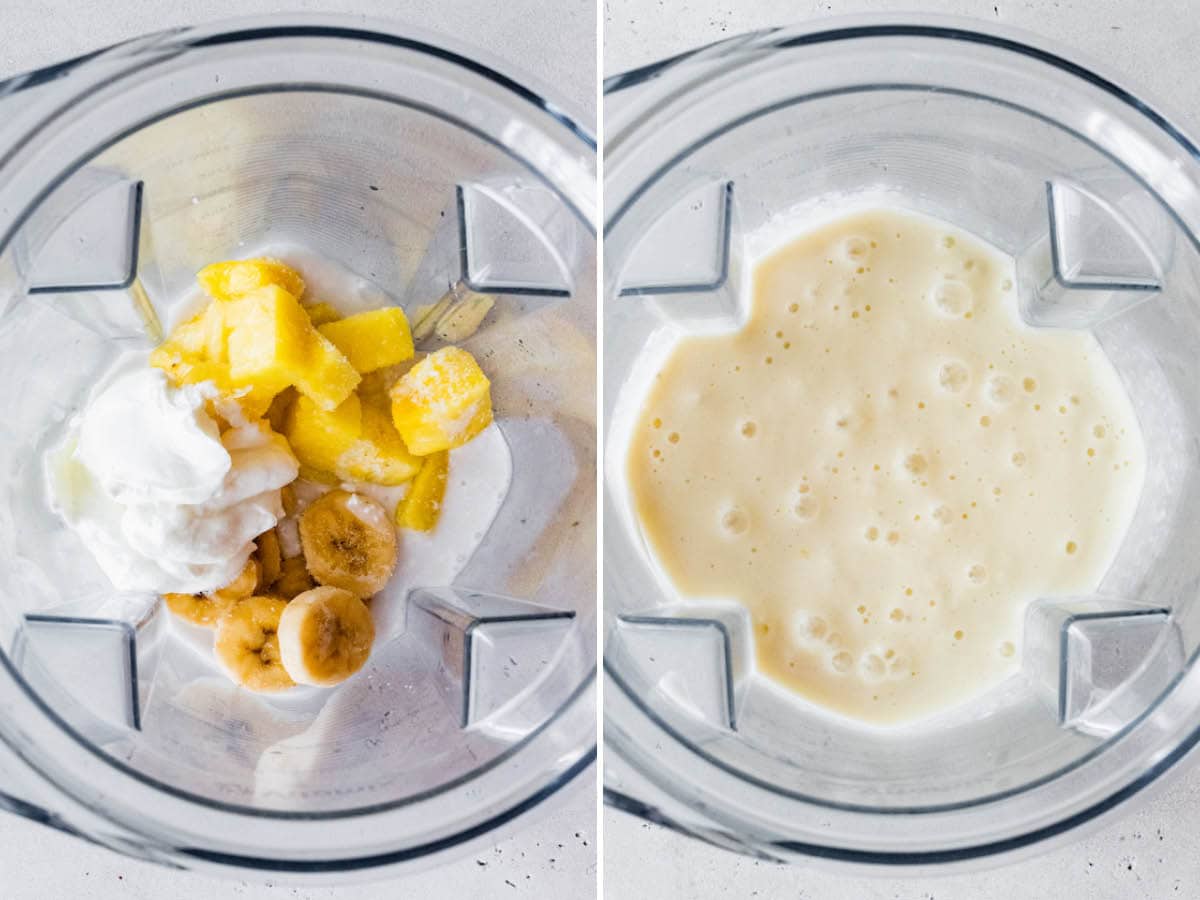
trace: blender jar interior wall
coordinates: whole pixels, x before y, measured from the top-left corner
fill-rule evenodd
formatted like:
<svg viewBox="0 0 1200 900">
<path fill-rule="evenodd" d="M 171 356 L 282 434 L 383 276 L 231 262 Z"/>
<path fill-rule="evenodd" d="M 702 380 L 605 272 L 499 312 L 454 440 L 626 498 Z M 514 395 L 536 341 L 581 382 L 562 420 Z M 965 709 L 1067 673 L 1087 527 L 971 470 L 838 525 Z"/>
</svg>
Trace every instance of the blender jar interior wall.
<svg viewBox="0 0 1200 900">
<path fill-rule="evenodd" d="M 543 114 L 501 78 L 479 77 L 479 66 L 413 42 L 396 52 L 391 36 L 357 31 L 351 40 L 314 25 L 303 35 L 214 31 L 155 43 L 144 58 L 116 53 L 116 77 L 83 87 L 100 97 L 48 112 L 49 125 L 27 137 L 49 148 L 39 160 L 12 149 L 7 161 L 27 164 L 33 198 L 0 247 L 0 333 L 3 487 L 0 538 L 6 556 L 0 640 L 9 674 L 80 747 L 164 794 L 243 815 L 297 819 L 350 818 L 467 792 L 478 777 L 473 801 L 448 800 L 447 819 L 470 820 L 503 810 L 518 782 L 586 757 L 589 725 L 569 711 L 585 701 L 594 669 L 594 238 L 588 218 L 588 148 L 575 134 L 549 139 Z M 190 649 L 169 641 L 157 597 L 117 593 L 49 507 L 40 461 L 106 368 L 124 351 L 145 351 L 192 311 L 194 272 L 209 262 L 286 244 L 319 254 L 370 283 L 359 297 L 321 297 L 349 309 L 392 302 L 408 309 L 434 302 L 457 283 L 497 296 L 485 326 L 463 343 L 492 379 L 495 417 L 511 456 L 512 480 L 498 512 L 451 584 L 417 585 L 411 595 L 376 598 L 377 639 L 367 668 L 340 688 L 265 699 L 238 689 Z M 448 836 L 455 825 L 413 821 L 374 832 L 368 846 Z M 354 854 L 326 832 L 322 852 Z M 522 768 L 506 788 L 485 780 Z M 197 841 L 237 840 L 219 830 Z"/>
<path fill-rule="evenodd" d="M 855 824 L 827 832 L 834 843 L 873 834 L 857 851 L 888 843 L 904 823 L 882 824 L 877 815 L 979 808 L 1048 783 L 1105 753 L 1122 760 L 1121 738 L 1148 715 L 1197 649 L 1199 561 L 1187 547 L 1200 519 L 1200 486 L 1196 479 L 1200 314 L 1194 298 L 1200 266 L 1195 235 L 1182 217 L 1194 213 L 1195 192 L 1170 152 L 1153 143 L 1102 104 L 1074 93 L 1039 102 L 1036 63 L 1010 59 L 981 39 L 913 27 L 748 36 L 684 61 L 629 91 L 633 112 L 611 130 L 606 245 L 612 288 L 606 300 L 606 667 L 618 691 L 697 761 L 693 796 L 722 823 L 740 821 L 736 799 L 714 800 L 704 773 L 718 771 L 771 797 L 790 798 L 821 820 L 829 809 L 863 814 Z M 1038 326 L 1069 310 L 1068 327 L 1090 327 L 1124 381 L 1145 436 L 1148 474 L 1133 524 L 1095 597 L 1037 599 L 1026 621 L 1022 673 L 978 700 L 917 727 L 878 731 L 820 713 L 754 677 L 747 617 L 733 604 L 682 603 L 650 558 L 623 482 L 629 419 L 672 338 L 700 327 L 737 327 L 747 299 L 743 278 L 765 228 L 798 227 L 850 207 L 895 204 L 947 220 L 981 236 L 1017 258 L 1023 316 Z M 637 761 L 648 732 L 612 718 L 608 725 Z M 804 813 L 773 807 L 784 834 L 809 832 Z M 1101 658 L 1135 650 L 1114 682 Z M 675 263 L 684 248 L 706 261 L 687 270 Z M 703 619 L 710 630 L 680 627 L 679 616 Z M 693 686 L 686 704 L 670 684 Z M 627 86 L 615 79 L 617 109 Z M 1054 223 L 1051 207 L 1070 213 Z M 1074 642 L 1059 654 L 1062 633 Z"/>
</svg>

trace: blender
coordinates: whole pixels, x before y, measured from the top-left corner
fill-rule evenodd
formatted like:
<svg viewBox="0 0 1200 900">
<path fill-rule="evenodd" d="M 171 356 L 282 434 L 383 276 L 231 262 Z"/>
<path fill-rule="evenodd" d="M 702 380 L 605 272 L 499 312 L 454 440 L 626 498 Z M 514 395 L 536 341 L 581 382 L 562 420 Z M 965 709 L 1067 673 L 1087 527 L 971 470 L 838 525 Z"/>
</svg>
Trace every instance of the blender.
<svg viewBox="0 0 1200 900">
<path fill-rule="evenodd" d="M 1199 519 L 1200 347 L 1200 151 L 1154 104 L 1027 36 L 938 17 L 900 22 L 870 18 L 747 34 L 608 80 L 605 183 L 604 572 L 606 796 L 608 803 L 709 841 L 766 859 L 876 870 L 993 864 L 1050 846 L 1142 793 L 1184 757 L 1199 738 L 1200 562 L 1192 547 Z M 633 416 L 642 401 L 645 379 L 678 335 L 736 327 L 746 311 L 745 279 L 759 236 L 812 210 L 882 204 L 901 207 L 961 226 L 1015 258 L 1020 315 L 1031 327 L 1085 329 L 1096 336 L 1132 400 L 1148 450 L 1146 479 L 1131 525 L 1098 589 L 1086 597 L 1035 597 L 1025 613 L 1018 671 L 997 688 L 923 723 L 875 730 L 823 712 L 778 690 L 756 673 L 748 616 L 737 603 L 698 602 L 678 595 L 658 570 L 637 523 L 623 471 Z"/>
<path fill-rule="evenodd" d="M 343 880 L 429 865 L 495 836 L 588 769 L 595 756 L 594 672 L 595 330 L 594 141 L 559 105 L 470 52 L 383 22 L 301 17 L 240 21 L 155 34 L 0 84 L 0 347 L 7 378 L 0 400 L 5 478 L 0 522 L 5 600 L 0 605 L 0 807 L 126 853 L 178 867 L 211 869 L 243 877 Z M 265 697 L 240 690 L 177 640 L 156 596 L 114 591 L 84 549 L 51 513 L 39 461 L 116 357 L 149 350 L 180 317 L 198 267 L 282 242 L 311 250 L 372 286 L 373 300 L 411 309 L 467 290 L 491 294 L 497 303 L 481 329 L 463 343 L 491 375 L 496 421 L 512 460 L 510 487 L 455 577 L 386 597 L 371 658 L 359 675 L 335 689 Z"/>
</svg>

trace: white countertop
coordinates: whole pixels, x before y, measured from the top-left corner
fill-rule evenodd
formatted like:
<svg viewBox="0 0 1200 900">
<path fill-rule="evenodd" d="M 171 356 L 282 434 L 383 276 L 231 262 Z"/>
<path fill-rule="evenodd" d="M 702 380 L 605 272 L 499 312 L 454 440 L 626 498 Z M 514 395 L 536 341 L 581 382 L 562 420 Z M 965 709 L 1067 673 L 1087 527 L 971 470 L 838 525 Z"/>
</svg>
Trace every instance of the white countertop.
<svg viewBox="0 0 1200 900">
<path fill-rule="evenodd" d="M 519 832 L 460 861 L 407 878 L 345 888 L 306 889 L 277 884 L 248 884 L 174 871 L 122 857 L 14 816 L 0 813 L 0 899 L 9 900 L 221 900 L 238 897 L 253 900 L 393 900 L 400 898 L 516 898 L 532 896 L 584 900 L 595 897 L 595 790 L 592 770 L 567 787 L 547 816 L 527 818 Z M 595 7 L 592 0 L 504 0 L 505 15 L 496 15 L 497 0 L 198 0 L 15 0 L 0 4 L 0 78 L 65 59 L 147 32 L 217 19 L 289 11 L 328 12 L 393 18 L 482 47 L 513 72 L 524 71 L 552 86 L 591 127 L 595 108 Z"/>
<path fill-rule="evenodd" d="M 607 808 L 604 817 L 605 900 L 700 900 L 762 897 L 766 900 L 1098 900 L 1200 899 L 1200 768 L 1193 753 L 1189 770 L 1175 776 L 1148 804 L 1073 844 L 1025 862 L 974 875 L 956 875 L 932 879 L 848 878 L 796 867 L 780 867 L 719 850 Z M 1124 83 L 1142 93 L 1194 135 L 1200 135 L 1200 81 L 1194 70 L 1200 41 L 1200 9 L 1193 0 L 938 0 L 661 0 L 604 0 L 606 76 L 741 32 L 829 15 L 914 11 L 972 16 L 1029 30 L 1100 61 Z"/>
</svg>

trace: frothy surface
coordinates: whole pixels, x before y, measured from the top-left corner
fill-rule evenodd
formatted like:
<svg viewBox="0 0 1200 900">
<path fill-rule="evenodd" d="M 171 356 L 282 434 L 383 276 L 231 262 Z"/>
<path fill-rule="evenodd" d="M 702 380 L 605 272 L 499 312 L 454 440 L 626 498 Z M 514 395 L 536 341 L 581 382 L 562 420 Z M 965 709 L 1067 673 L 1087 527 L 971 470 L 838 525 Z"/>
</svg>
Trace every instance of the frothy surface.
<svg viewBox="0 0 1200 900">
<path fill-rule="evenodd" d="M 1023 608 L 1038 596 L 1085 594 L 1097 588 L 1132 517 L 1143 479 L 1145 455 L 1136 417 L 1118 376 L 1090 333 L 1028 328 L 1018 320 L 1011 259 L 957 228 L 896 210 L 877 209 L 828 223 L 763 258 L 754 270 L 752 304 L 745 327 L 735 333 L 686 337 L 674 346 L 652 382 L 633 429 L 627 467 L 633 502 L 645 537 L 676 589 L 685 596 L 737 598 L 752 612 L 759 670 L 809 700 L 848 716 L 878 724 L 913 720 L 959 703 L 1002 680 L 1018 665 Z"/>
</svg>

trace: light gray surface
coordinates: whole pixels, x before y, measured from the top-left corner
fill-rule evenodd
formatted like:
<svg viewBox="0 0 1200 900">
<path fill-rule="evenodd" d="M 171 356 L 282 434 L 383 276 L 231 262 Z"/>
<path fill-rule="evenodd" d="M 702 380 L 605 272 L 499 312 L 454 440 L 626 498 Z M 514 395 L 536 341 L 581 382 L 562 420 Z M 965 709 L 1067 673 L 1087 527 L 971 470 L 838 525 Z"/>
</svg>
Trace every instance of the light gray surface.
<svg viewBox="0 0 1200 900">
<path fill-rule="evenodd" d="M 712 898 L 786 898 L 790 900 L 1116 900 L 1200 898 L 1200 770 L 1194 763 L 1146 806 L 1078 842 L 1029 861 L 983 873 L 930 879 L 850 878 L 762 863 L 712 848 L 608 809 L 605 813 L 605 900 L 708 900 Z M 1200 8 L 1191 0 L 1038 0 L 971 2 L 967 0 L 820 0 L 801 4 L 789 0 L 604 0 L 606 76 L 741 32 L 829 15 L 913 11 L 972 16 L 1029 30 L 1100 61 L 1125 84 L 1146 95 L 1193 135 L 1200 134 L 1200 80 L 1195 75 L 1196 48 L 1200 41 Z"/>
<path fill-rule="evenodd" d="M 5 900 L 137 900 L 222 900 L 235 897 L 268 900 L 395 900 L 399 898 L 501 898 L 531 896 L 585 900 L 595 896 L 595 797 L 592 771 L 578 777 L 548 815 L 528 817 L 519 832 L 456 863 L 403 879 L 344 888 L 299 889 L 281 885 L 246 884 L 173 871 L 127 859 L 10 815 L 0 814 L 0 899 Z M 388 17 L 486 48 L 492 57 L 549 85 L 592 127 L 595 105 L 595 7 L 592 0 L 505 0 L 498 16 L 499 0 L 321 0 L 172 0 L 0 0 L 0 78 L 81 54 L 150 31 L 222 18 L 301 10 Z"/>
</svg>

